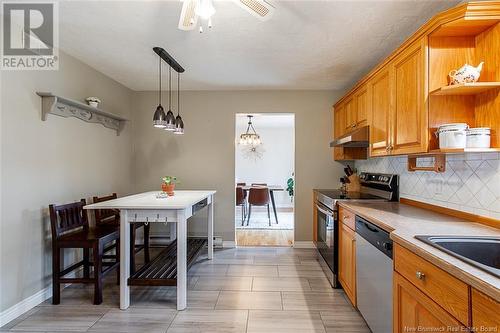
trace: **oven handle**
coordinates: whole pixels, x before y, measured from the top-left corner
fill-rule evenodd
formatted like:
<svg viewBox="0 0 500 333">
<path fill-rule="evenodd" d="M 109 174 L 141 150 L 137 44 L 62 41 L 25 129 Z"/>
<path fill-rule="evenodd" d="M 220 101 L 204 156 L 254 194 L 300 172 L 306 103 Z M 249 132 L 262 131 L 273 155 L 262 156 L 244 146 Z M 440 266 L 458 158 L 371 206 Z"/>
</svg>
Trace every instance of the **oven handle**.
<svg viewBox="0 0 500 333">
<path fill-rule="evenodd" d="M 324 214 L 330 217 L 334 218 L 333 212 L 328 211 L 325 209 L 321 207 L 316 203 L 316 206 L 317 210 L 318 210 Z"/>
</svg>

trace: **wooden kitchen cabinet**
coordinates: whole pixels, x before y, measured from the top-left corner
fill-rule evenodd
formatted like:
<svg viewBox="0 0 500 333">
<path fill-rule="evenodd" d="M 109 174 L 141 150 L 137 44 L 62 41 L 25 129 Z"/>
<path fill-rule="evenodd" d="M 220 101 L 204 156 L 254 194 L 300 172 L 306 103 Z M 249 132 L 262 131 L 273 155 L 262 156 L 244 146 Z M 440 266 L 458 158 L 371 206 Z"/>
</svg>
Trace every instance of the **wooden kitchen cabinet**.
<svg viewBox="0 0 500 333">
<path fill-rule="evenodd" d="M 423 293 L 406 279 L 395 271 L 393 285 L 393 333 L 416 332 L 467 332 L 466 328 L 457 320 L 449 314 L 430 298 Z"/>
<path fill-rule="evenodd" d="M 367 119 L 370 108 L 368 92 L 368 87 L 366 84 L 357 89 L 354 95 L 356 110 L 356 128 L 368 125 L 367 124 Z"/>
<path fill-rule="evenodd" d="M 335 139 L 343 135 L 345 131 L 345 111 L 344 104 L 340 104 L 335 106 L 333 110 L 333 129 L 334 133 L 333 134 L 333 138 Z M 344 147 L 334 147 L 333 152 L 334 160 L 344 160 Z"/>
<path fill-rule="evenodd" d="M 478 332 L 488 332 L 487 328 L 496 328 L 496 330 L 489 330 L 490 332 L 494 332 L 500 328 L 500 303 L 491 298 L 484 294 L 473 288 L 471 293 L 472 299 L 472 327 Z"/>
<path fill-rule="evenodd" d="M 389 67 L 384 67 L 367 83 L 368 95 L 370 106 L 369 120 L 370 130 L 370 135 L 369 156 L 385 156 L 389 154 L 388 148 L 389 144 L 390 127 L 389 118 L 391 111 L 391 89 L 390 72 Z"/>
<path fill-rule="evenodd" d="M 398 244 L 394 245 L 394 269 L 407 280 L 429 297 L 431 298 L 444 309 L 464 324 L 468 324 L 469 320 L 469 287 L 465 283 L 443 270 Z"/>
<path fill-rule="evenodd" d="M 353 214 L 341 207 L 339 209 L 339 216 L 341 217 L 339 225 L 339 280 L 346 294 L 353 305 L 356 306 L 356 264 L 355 241 L 355 234 L 354 230 L 350 228 L 348 224 L 343 222 L 342 216 L 354 216 Z M 343 214 L 348 212 L 351 214 Z"/>
<path fill-rule="evenodd" d="M 351 131 L 356 128 L 357 120 L 356 100 L 354 95 L 352 95 L 346 99 L 344 106 L 345 110 L 345 121 L 344 126 L 345 124 L 344 132 L 346 133 Z"/>
<path fill-rule="evenodd" d="M 394 108 L 390 111 L 391 135 L 389 150 L 391 155 L 418 153 L 427 152 L 428 138 L 428 116 L 426 99 L 427 91 L 425 80 L 427 71 L 426 38 L 422 38 L 411 45 L 397 56 L 391 63 L 391 72 L 393 104 Z"/>
</svg>

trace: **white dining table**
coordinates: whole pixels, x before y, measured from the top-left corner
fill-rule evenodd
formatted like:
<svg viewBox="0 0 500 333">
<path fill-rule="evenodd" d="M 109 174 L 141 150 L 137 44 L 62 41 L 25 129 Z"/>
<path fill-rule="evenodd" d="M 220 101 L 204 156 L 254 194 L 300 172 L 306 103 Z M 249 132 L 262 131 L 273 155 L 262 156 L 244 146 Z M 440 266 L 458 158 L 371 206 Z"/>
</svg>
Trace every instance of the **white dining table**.
<svg viewBox="0 0 500 333">
<path fill-rule="evenodd" d="M 175 196 L 165 197 L 158 197 L 159 191 L 146 192 L 98 203 L 87 205 L 83 208 L 88 210 L 103 209 L 120 209 L 120 309 L 125 310 L 130 306 L 130 288 L 128 283 L 130 275 L 130 246 L 135 246 L 130 244 L 130 223 L 164 223 L 170 225 L 170 234 L 172 238 L 177 240 L 177 310 L 184 310 L 187 304 L 187 223 L 189 218 L 207 205 L 208 211 L 207 227 L 208 253 L 208 259 L 213 259 L 213 226 L 214 196 L 216 191 L 210 190 L 190 191 L 175 191 Z"/>
</svg>

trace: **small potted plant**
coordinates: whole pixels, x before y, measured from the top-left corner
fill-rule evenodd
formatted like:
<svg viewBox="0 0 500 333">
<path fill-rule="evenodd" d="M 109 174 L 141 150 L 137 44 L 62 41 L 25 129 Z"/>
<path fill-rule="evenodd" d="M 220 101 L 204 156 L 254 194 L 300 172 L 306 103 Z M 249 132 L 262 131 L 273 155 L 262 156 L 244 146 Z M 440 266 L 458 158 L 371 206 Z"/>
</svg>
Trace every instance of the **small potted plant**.
<svg viewBox="0 0 500 333">
<path fill-rule="evenodd" d="M 166 193 L 167 193 L 168 196 L 173 196 L 176 183 L 177 183 L 177 178 L 174 176 L 164 176 L 162 179 L 162 191 Z"/>
<path fill-rule="evenodd" d="M 99 98 L 95 97 L 88 97 L 87 99 L 86 97 L 86 102 L 91 106 L 97 108 L 98 106 L 101 102 Z"/>
</svg>

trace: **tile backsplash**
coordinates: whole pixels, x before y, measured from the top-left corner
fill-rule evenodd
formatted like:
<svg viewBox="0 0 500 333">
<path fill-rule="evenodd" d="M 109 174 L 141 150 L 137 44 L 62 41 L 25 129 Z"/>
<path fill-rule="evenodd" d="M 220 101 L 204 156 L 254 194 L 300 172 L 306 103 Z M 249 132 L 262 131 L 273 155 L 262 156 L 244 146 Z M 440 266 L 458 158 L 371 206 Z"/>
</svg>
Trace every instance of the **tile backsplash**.
<svg viewBox="0 0 500 333">
<path fill-rule="evenodd" d="M 374 158 L 364 161 L 356 161 L 355 166 L 359 172 L 368 171 L 382 173 L 392 173 L 400 175 L 400 196 L 406 198 L 452 209 L 464 211 L 479 215 L 500 219 L 500 153 L 468 153 L 459 155 L 447 155 L 446 172 L 441 173 L 417 171 L 413 172 L 407 172 L 407 156 L 403 156 L 379 158 Z M 432 164 L 432 158 L 417 159 L 419 166 Z"/>
</svg>

